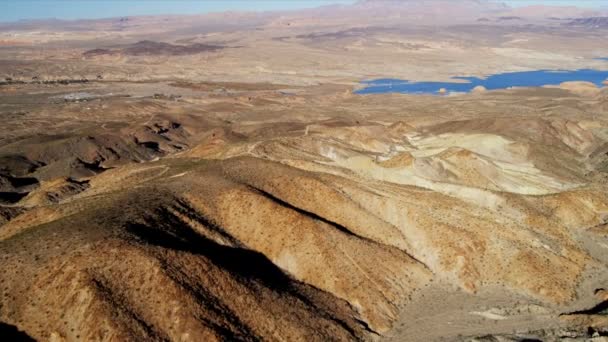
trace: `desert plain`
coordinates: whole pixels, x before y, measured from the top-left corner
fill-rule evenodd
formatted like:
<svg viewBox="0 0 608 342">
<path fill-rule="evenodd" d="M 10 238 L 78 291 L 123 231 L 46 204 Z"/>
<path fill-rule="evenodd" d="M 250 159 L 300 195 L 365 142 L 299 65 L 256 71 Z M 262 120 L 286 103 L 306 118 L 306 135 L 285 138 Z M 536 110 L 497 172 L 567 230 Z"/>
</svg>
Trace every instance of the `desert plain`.
<svg viewBox="0 0 608 342">
<path fill-rule="evenodd" d="M 16 340 L 63 341 L 203 341 L 222 340 L 317 341 L 340 340 L 395 341 L 601 341 L 608 339 L 608 88 L 587 82 L 443 94 L 358 94 L 364 80 L 390 78 L 414 81 L 448 81 L 457 76 L 485 77 L 497 73 L 537 70 L 608 69 L 608 11 L 542 6 L 514 8 L 488 1 L 371 1 L 281 12 L 229 12 L 200 15 L 129 17 L 75 21 L 47 20 L 0 23 L 0 334 Z"/>
</svg>

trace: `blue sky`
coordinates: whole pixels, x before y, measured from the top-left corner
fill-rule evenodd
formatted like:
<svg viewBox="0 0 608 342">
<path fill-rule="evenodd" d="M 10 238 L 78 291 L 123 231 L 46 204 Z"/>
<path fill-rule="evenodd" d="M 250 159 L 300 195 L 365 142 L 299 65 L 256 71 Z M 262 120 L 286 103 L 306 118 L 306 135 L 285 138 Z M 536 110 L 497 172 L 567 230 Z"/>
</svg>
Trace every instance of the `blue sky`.
<svg viewBox="0 0 608 342">
<path fill-rule="evenodd" d="M 193 14 L 231 10 L 256 10 L 260 11 L 304 8 L 320 6 L 333 3 L 353 3 L 353 0 L 232 0 L 217 1 L 213 0 L 173 0 L 169 1 L 163 0 L 0 0 L 0 21 L 14 21 L 22 19 L 56 18 L 63 19 L 98 18 L 143 15 L 166 14 Z"/>
<path fill-rule="evenodd" d="M 56 18 L 63 19 L 94 18 L 140 15 L 167 14 L 190 14 L 231 10 L 267 10 L 290 9 L 313 7 L 333 3 L 351 3 L 356 0 L 225 0 L 221 1 L 205 0 L 201 1 L 189 0 L 174 0 L 170 1 L 162 0 L 68 0 L 0 0 L 0 22 L 13 21 L 24 19 Z M 591 7 L 608 6 L 608 0 L 509 0 L 504 2 L 514 6 L 521 6 L 533 4 L 574 5 Z"/>
</svg>

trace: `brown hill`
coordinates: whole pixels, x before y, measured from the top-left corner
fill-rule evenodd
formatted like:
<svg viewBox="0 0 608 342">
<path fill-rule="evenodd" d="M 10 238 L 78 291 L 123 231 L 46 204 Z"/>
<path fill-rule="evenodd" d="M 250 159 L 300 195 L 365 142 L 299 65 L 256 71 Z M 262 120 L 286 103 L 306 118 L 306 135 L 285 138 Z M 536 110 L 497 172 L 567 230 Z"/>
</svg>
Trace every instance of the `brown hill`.
<svg viewBox="0 0 608 342">
<path fill-rule="evenodd" d="M 429 309 L 416 304 L 420 295 L 442 286 L 473 296 L 495 291 L 509 311 L 515 297 L 553 314 L 552 322 L 587 295 L 581 289 L 591 271 L 596 279 L 607 264 L 588 244 L 597 243 L 582 239 L 604 225 L 608 201 L 600 173 L 606 162 L 602 121 L 555 117 L 508 118 L 499 115 L 473 119 L 446 120 L 435 116 L 403 116 L 404 97 L 385 97 L 379 103 L 355 96 L 317 98 L 299 94 L 284 118 L 276 111 L 269 123 L 267 110 L 279 102 L 272 92 L 251 87 L 239 90 L 265 97 L 267 107 L 253 107 L 235 124 L 233 111 L 221 112 L 224 101 L 239 106 L 230 95 L 194 107 L 165 98 L 149 99 L 107 98 L 108 106 L 130 108 L 142 118 L 85 130 L 37 138 L 20 139 L 4 148 L 4 192 L 23 195 L 1 207 L 0 264 L 0 319 L 37 339 L 134 340 L 268 339 L 285 340 L 367 339 L 390 335 L 404 312 L 416 311 L 425 316 Z M 420 104 L 437 101 L 436 106 L 458 106 L 464 112 L 493 103 L 495 94 L 483 93 L 467 98 L 410 98 Z M 358 109 L 357 119 L 312 114 L 334 112 L 337 105 Z M 462 320 L 478 311 L 489 318 L 505 315 L 475 307 L 449 317 Z M 522 108 L 518 94 L 502 95 L 503 107 Z M 302 119 L 291 114 L 298 106 L 317 107 Z M 530 328 L 543 322 L 538 314 L 520 326 Z M 569 101 L 590 101 L 587 97 L 568 97 Z M 556 89 L 538 89 L 538 97 Z M 65 162 L 77 156 L 82 164 Z M 60 104 L 68 108 L 91 104 Z M 239 102 L 249 103 L 249 96 L 241 96 Z M 378 117 L 379 104 L 387 111 Z M 212 92 L 212 83 L 200 91 Z"/>
<path fill-rule="evenodd" d="M 84 51 L 83 56 L 87 57 L 91 57 L 107 55 L 140 56 L 160 56 L 164 55 L 169 56 L 177 56 L 190 55 L 208 52 L 214 52 L 225 48 L 226 47 L 215 45 L 201 44 L 199 43 L 187 45 L 175 45 L 163 42 L 158 42 L 146 40 L 116 49 L 110 49 L 100 48 Z"/>
</svg>

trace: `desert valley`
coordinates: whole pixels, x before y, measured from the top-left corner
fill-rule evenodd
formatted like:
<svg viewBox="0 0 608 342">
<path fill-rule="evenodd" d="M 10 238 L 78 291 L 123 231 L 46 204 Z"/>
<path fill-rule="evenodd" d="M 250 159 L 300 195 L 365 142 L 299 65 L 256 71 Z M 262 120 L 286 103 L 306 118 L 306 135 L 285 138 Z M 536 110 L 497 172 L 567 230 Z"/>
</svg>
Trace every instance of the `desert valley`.
<svg viewBox="0 0 608 342">
<path fill-rule="evenodd" d="M 0 340 L 77 341 L 205 341 L 220 340 L 319 341 L 340 340 L 397 341 L 608 341 L 608 9 L 547 6 L 512 7 L 493 1 L 366 0 L 354 3 L 286 11 L 143 16 L 79 20 L 40 20 L 0 23 Z M 527 84 L 539 80 L 539 70 L 557 83 Z M 565 71 L 582 71 L 565 80 Z M 463 92 L 453 89 L 475 82 Z"/>
</svg>

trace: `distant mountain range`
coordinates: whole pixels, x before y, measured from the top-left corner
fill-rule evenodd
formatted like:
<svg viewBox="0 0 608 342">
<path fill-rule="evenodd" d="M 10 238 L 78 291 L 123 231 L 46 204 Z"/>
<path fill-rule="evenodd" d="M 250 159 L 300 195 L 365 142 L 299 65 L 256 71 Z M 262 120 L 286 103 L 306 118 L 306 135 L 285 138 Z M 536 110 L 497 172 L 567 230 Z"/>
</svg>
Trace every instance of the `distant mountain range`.
<svg viewBox="0 0 608 342">
<path fill-rule="evenodd" d="M 574 26 L 590 28 L 608 28 L 608 17 L 587 17 L 585 18 L 578 18 L 573 20 L 566 25 L 570 26 Z"/>
<path fill-rule="evenodd" d="M 60 29 L 67 31 L 123 31 L 149 29 L 160 31 L 185 30 L 202 32 L 207 31 L 216 31 L 228 28 L 260 27 L 348 25 L 367 26 L 365 25 L 386 26 L 397 24 L 436 25 L 468 24 L 481 21 L 486 22 L 501 22 L 505 24 L 516 24 L 520 20 L 554 19 L 581 19 L 571 25 L 598 28 L 605 27 L 608 10 L 593 9 L 570 6 L 549 6 L 539 5 L 513 8 L 503 3 L 486 0 L 464 0 L 460 1 L 446 0 L 362 0 L 353 4 L 335 4 L 309 9 L 267 12 L 226 12 L 189 15 L 167 15 L 124 17 L 89 20 L 26 20 L 10 23 L 0 23 L 0 30 L 7 31 L 15 30 Z"/>
</svg>

